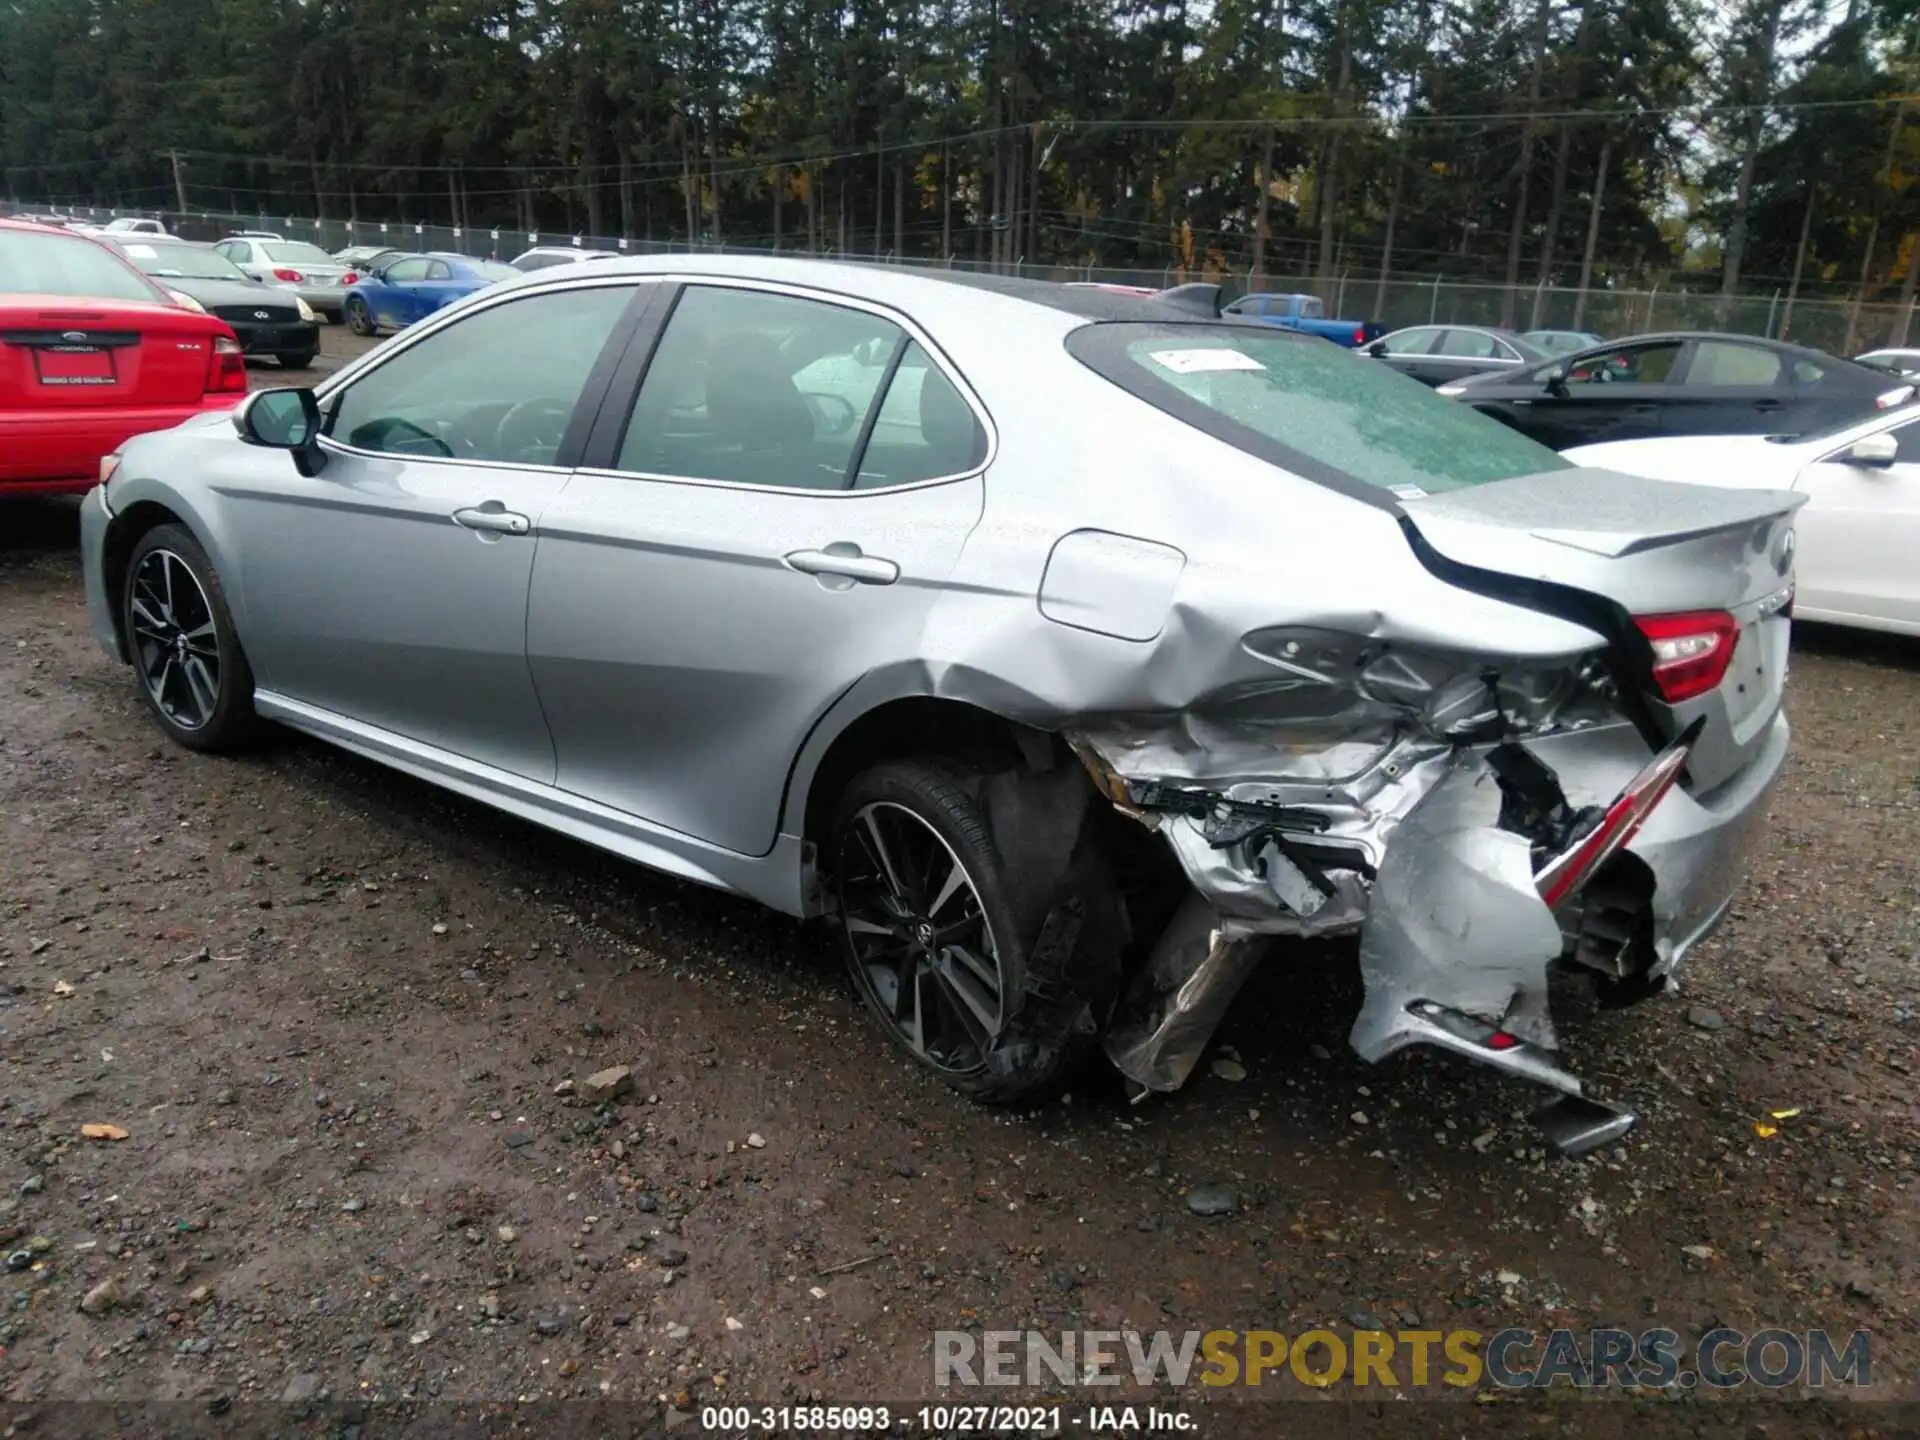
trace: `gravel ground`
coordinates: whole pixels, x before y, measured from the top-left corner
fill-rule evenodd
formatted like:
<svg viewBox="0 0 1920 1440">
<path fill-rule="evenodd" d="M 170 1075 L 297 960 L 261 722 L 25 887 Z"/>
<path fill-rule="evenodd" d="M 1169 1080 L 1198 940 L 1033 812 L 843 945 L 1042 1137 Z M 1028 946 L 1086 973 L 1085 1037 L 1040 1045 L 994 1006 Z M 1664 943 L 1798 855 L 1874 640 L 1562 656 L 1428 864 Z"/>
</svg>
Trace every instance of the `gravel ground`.
<svg viewBox="0 0 1920 1440">
<path fill-rule="evenodd" d="M 1871 1330 L 1874 1398 L 1913 1397 L 1915 1366 L 1915 974 L 1920 942 L 1920 649 L 1803 629 L 1789 695 L 1797 746 L 1768 840 L 1730 924 L 1690 962 L 1685 993 L 1600 1019 L 1576 1038 L 1575 1064 L 1644 1114 L 1628 1142 L 1577 1162 L 1548 1159 L 1523 1118 L 1531 1097 L 1498 1078 L 1417 1053 L 1370 1070 L 1344 1050 L 1358 985 L 1349 951 L 1317 949 L 1268 967 L 1222 1030 L 1227 1072 L 1131 1110 L 1105 1075 L 1037 1114 L 978 1111 L 898 1060 L 862 1018 L 825 935 L 745 903 L 638 870 L 287 733 L 236 759 L 200 759 L 165 743 L 85 627 L 71 502 L 0 507 L 0 1252 L 28 1252 L 0 1281 L 0 1398 L 487 1400 L 581 1397 L 677 1404 L 929 1398 L 935 1328 L 1280 1329 L 1578 1327 Z M 611 1065 L 632 1067 L 632 1091 L 596 1102 L 586 1078 Z M 1235 1214 L 1202 1218 L 1188 1204 L 1194 1186 L 1229 1188 Z"/>
</svg>

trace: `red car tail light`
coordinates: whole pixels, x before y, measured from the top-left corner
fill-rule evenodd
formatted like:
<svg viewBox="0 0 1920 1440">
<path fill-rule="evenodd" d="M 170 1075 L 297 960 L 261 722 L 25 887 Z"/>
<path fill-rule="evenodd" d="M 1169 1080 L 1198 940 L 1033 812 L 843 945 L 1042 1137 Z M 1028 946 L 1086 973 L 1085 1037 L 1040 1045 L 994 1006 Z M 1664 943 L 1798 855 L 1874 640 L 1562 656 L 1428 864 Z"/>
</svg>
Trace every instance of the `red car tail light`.
<svg viewBox="0 0 1920 1440">
<path fill-rule="evenodd" d="M 356 272 L 349 270 L 340 277 L 340 284 L 343 286 L 350 286 L 358 283 L 359 277 Z"/>
<path fill-rule="evenodd" d="M 1539 895 L 1549 908 L 1555 907 L 1580 888 L 1608 859 L 1629 843 L 1678 779 L 1705 721 L 1696 720 L 1684 735 L 1653 758 L 1610 805 L 1598 823 L 1536 871 L 1534 878 Z"/>
<path fill-rule="evenodd" d="M 230 334 L 215 336 L 205 384 L 205 393 L 227 393 L 244 392 L 247 388 L 247 380 L 242 349 L 238 340 Z"/>
<path fill-rule="evenodd" d="M 1353 344 L 1356 348 L 1366 345 L 1366 335 L 1364 327 L 1356 329 L 1353 336 Z"/>
<path fill-rule="evenodd" d="M 272 273 L 277 280 L 296 283 L 304 281 L 304 275 L 297 270 L 284 267 L 279 267 L 274 269 Z"/>
<path fill-rule="evenodd" d="M 1653 654 L 1653 677 L 1662 697 L 1672 705 L 1712 691 L 1723 681 L 1732 658 L 1738 630 L 1732 615 L 1720 610 L 1634 617 L 1636 626 L 1650 644 Z"/>
</svg>

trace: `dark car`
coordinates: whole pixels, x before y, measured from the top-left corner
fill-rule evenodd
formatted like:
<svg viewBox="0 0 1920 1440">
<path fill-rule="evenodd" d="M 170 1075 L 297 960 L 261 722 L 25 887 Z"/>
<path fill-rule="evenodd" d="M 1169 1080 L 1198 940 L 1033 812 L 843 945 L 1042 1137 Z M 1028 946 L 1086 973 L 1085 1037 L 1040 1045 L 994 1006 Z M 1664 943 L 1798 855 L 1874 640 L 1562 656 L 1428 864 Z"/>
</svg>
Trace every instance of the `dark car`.
<svg viewBox="0 0 1920 1440">
<path fill-rule="evenodd" d="M 1533 346 L 1512 330 L 1488 327 L 1430 325 L 1413 327 L 1389 333 L 1364 347 L 1365 352 L 1400 372 L 1435 387 L 1481 374 L 1513 372 L 1549 359 L 1551 353 Z"/>
<path fill-rule="evenodd" d="M 1916 388 L 1888 372 L 1808 348 L 1762 338 L 1706 332 L 1679 332 L 1640 336 L 1547 361 L 1510 374 L 1489 374 L 1442 386 L 1439 393 L 1454 397 L 1554 448 L 1663 435 L 1797 434 L 1908 402 Z"/>
<path fill-rule="evenodd" d="M 246 355 L 271 355 L 286 369 L 305 369 L 311 365 L 320 346 L 316 313 L 293 292 L 252 279 L 218 252 L 198 244 L 159 237 L 102 235 L 139 269 L 169 290 L 185 296 L 232 328 Z"/>
</svg>

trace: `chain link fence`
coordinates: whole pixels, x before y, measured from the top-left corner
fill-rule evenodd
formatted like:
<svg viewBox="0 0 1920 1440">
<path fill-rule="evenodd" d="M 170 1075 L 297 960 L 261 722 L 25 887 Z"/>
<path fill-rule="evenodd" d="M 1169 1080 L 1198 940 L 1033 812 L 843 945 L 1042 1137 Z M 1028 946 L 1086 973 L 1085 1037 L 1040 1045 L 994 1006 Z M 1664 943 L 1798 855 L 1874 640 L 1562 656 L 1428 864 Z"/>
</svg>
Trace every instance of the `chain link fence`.
<svg viewBox="0 0 1920 1440">
<path fill-rule="evenodd" d="M 1506 311 L 1507 286 L 1482 280 L 1348 271 L 1324 283 L 1315 275 L 1269 273 L 1260 289 L 1318 294 L 1333 315 L 1383 321 L 1393 328 L 1424 324 L 1499 325 L 1503 312 L 1514 315 L 1514 328 L 1586 331 L 1610 337 L 1670 330 L 1714 330 L 1786 339 L 1839 355 L 1920 340 L 1913 305 L 1788 295 L 1785 290 L 1723 297 L 1714 292 L 1672 288 L 1520 287 Z M 492 228 L 478 229 L 415 222 L 351 220 L 217 212 L 113 211 L 85 208 L 61 212 L 102 223 L 111 216 L 136 213 L 161 219 L 175 235 L 208 242 L 239 230 L 269 231 L 336 251 L 351 245 L 386 245 L 408 251 L 437 251 L 506 261 L 536 245 L 583 247 L 635 255 L 706 253 L 772 254 L 768 246 Z M 1000 272 L 1059 282 L 1077 281 L 1163 288 L 1189 279 L 1220 283 L 1228 300 L 1248 291 L 1252 278 L 1246 271 L 1217 267 L 1118 268 L 1016 260 L 998 267 Z M 886 249 L 807 249 L 802 235 L 778 251 L 866 263 L 898 263 L 976 271 L 996 268 L 967 256 L 897 255 Z M 45 213 L 48 207 L 25 206 L 21 211 Z"/>
</svg>

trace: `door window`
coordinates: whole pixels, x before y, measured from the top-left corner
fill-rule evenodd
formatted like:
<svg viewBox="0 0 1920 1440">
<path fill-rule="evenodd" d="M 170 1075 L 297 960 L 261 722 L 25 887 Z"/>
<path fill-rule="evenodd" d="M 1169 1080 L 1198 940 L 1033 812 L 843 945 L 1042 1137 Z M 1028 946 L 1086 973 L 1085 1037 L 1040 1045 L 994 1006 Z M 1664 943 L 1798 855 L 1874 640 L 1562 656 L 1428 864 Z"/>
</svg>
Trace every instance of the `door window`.
<svg viewBox="0 0 1920 1440">
<path fill-rule="evenodd" d="M 1384 339 L 1385 353 L 1389 355 L 1426 355 L 1430 353 L 1434 342 L 1442 333 L 1438 328 L 1421 327 L 1403 331 Z"/>
<path fill-rule="evenodd" d="M 1481 331 L 1469 330 L 1447 330 L 1434 354 L 1461 358 L 1484 359 L 1496 358 L 1499 352 L 1495 338 Z"/>
<path fill-rule="evenodd" d="M 1782 381 L 1782 363 L 1778 353 L 1761 347 L 1724 341 L 1699 341 L 1696 345 L 1683 382 L 1689 388 L 1773 387 Z"/>
<path fill-rule="evenodd" d="M 883 383 L 908 337 L 898 326 L 869 312 L 793 296 L 717 286 L 690 286 L 682 293 L 653 356 L 629 420 L 617 462 L 618 469 L 644 474 L 816 490 L 844 490 L 853 478 L 854 458 Z"/>
<path fill-rule="evenodd" d="M 1896 463 L 1905 464 L 1920 464 L 1920 422 L 1905 424 L 1892 432 L 1897 442 Z"/>
<path fill-rule="evenodd" d="M 423 281 L 427 276 L 430 262 L 422 258 L 409 258 L 397 261 L 387 268 L 384 278 L 391 283 L 406 283 Z"/>
<path fill-rule="evenodd" d="M 595 363 L 636 292 L 633 285 L 617 285 L 542 294 L 483 309 L 405 349 L 348 386 L 333 404 L 326 432 L 337 441 L 356 448 L 390 454 L 538 465 L 554 465 L 562 438 Z"/>
<path fill-rule="evenodd" d="M 429 264 L 425 279 L 429 281 L 446 281 L 452 278 L 451 267 L 445 262 L 432 260 Z"/>
<path fill-rule="evenodd" d="M 957 388 L 916 341 L 907 344 L 874 423 L 854 485 L 866 489 L 906 484 L 961 474 L 974 469 L 985 458 L 986 437 L 976 415 Z"/>
<path fill-rule="evenodd" d="M 1660 384 L 1667 382 L 1682 347 L 1682 342 L 1664 342 L 1656 344 L 1621 348 L 1585 356 L 1568 371 L 1567 382 L 1575 385 L 1617 383 Z"/>
</svg>

